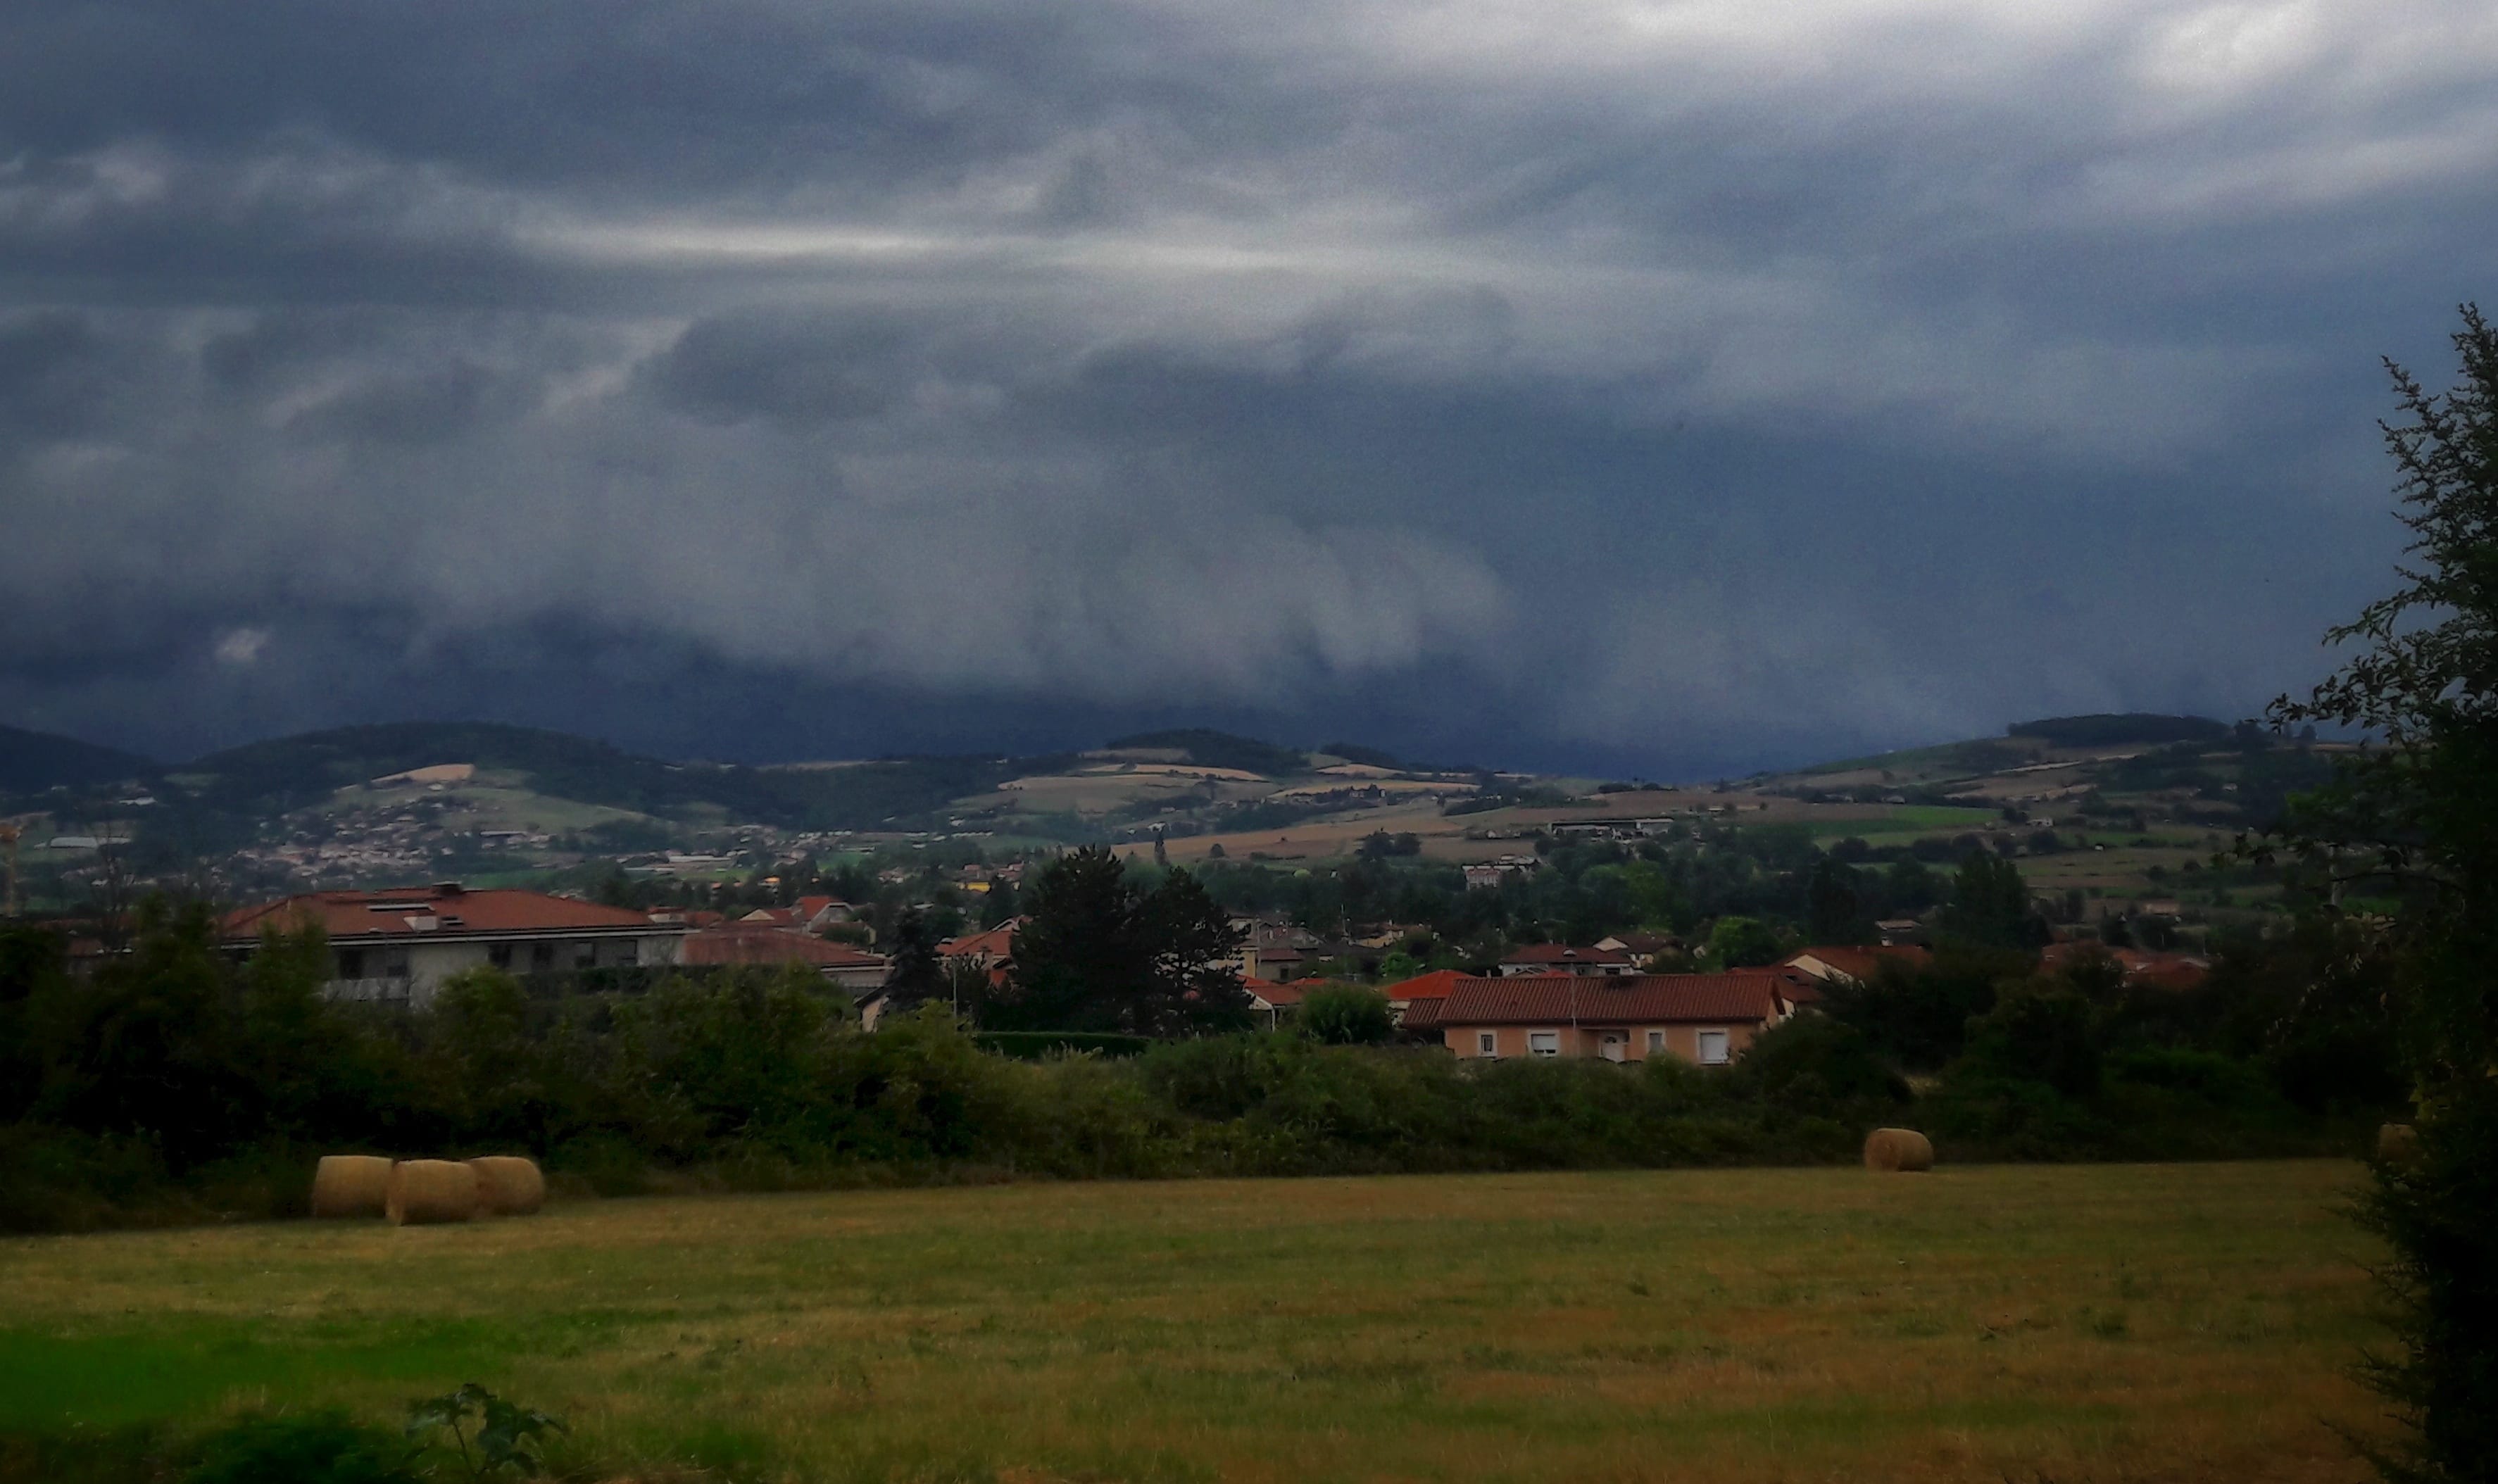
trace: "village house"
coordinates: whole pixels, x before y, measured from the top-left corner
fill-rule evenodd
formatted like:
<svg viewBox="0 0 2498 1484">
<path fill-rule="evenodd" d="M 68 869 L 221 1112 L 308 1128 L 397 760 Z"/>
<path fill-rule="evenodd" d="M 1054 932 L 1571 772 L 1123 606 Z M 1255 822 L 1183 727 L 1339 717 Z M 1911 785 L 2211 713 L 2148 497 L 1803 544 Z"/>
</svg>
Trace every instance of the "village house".
<svg viewBox="0 0 2498 1484">
<path fill-rule="evenodd" d="M 856 911 L 851 905 L 830 895 L 810 894 L 799 896 L 790 911 L 793 920 L 807 931 L 820 934 L 826 927 L 856 920 Z"/>
<path fill-rule="evenodd" d="M 1555 974 L 1591 977 L 1616 977 L 1632 975 L 1637 971 L 1628 953 L 1622 950 L 1538 943 L 1514 949 L 1497 962 L 1494 973 L 1502 977 Z"/>
<path fill-rule="evenodd" d="M 856 994 L 881 987 L 891 969 L 887 957 L 768 921 L 750 919 L 690 932 L 685 938 L 678 962 L 688 966 L 776 965 L 795 963 L 812 968 L 827 980 Z"/>
<path fill-rule="evenodd" d="M 1506 878 L 1514 875 L 1522 877 L 1539 869 L 1542 863 L 1536 855 L 1502 855 L 1492 862 L 1466 864 L 1462 869 L 1466 887 L 1470 889 L 1498 887 Z"/>
<path fill-rule="evenodd" d="M 256 950 L 264 927 L 289 931 L 316 925 L 328 936 L 333 971 L 324 992 L 337 999 L 398 1001 L 424 1007 L 447 979 L 468 969 L 490 967 L 525 974 L 677 963 L 687 928 L 657 920 L 645 913 L 512 887 L 469 890 L 457 882 L 427 887 L 304 893 L 232 913 L 221 924 L 224 949 L 244 955 Z"/>
<path fill-rule="evenodd" d="M 1673 935 L 1632 931 L 1600 939 L 1592 946 L 1596 949 L 1623 953 L 1639 971 L 1646 972 L 1660 955 L 1681 953 L 1684 946 L 1681 939 Z"/>
<path fill-rule="evenodd" d="M 1419 1005 L 1426 1014 L 1449 994 L 1457 982 L 1468 977 L 1461 970 L 1448 969 L 1431 972 L 1381 986 L 1381 992 L 1388 999 L 1392 1013 L 1400 1024 L 1407 1023 Z"/>
<path fill-rule="evenodd" d="M 992 987 L 1002 987 L 1007 984 L 1011 968 L 1011 957 L 1015 936 L 1025 919 L 1018 918 L 997 927 L 945 940 L 937 946 L 936 952 L 949 973 L 958 967 L 965 967 L 984 973 Z"/>
<path fill-rule="evenodd" d="M 1929 950 L 1915 945 L 1877 945 L 1874 946 L 1830 946 L 1807 948 L 1783 960 L 1780 967 L 1793 970 L 1823 984 L 1842 982 L 1857 985 L 1872 984 L 1882 962 L 1892 962 L 1909 970 L 1930 966 L 1933 955 Z"/>
<path fill-rule="evenodd" d="M 1249 996 L 1251 1013 L 1260 1018 L 1265 1027 L 1271 1030 L 1279 1027 L 1286 1016 L 1297 1013 L 1306 992 L 1327 982 L 1318 980 L 1308 980 L 1286 984 L 1252 976 L 1243 976 L 1241 983 Z"/>
<path fill-rule="evenodd" d="M 1796 1007 L 1779 977 L 1759 971 L 1711 975 L 1652 975 L 1608 978 L 1546 975 L 1458 979 L 1436 1004 L 1408 1013 L 1407 1027 L 1436 1030 L 1449 1049 L 1460 1059 L 1517 1057 L 1583 1057 L 1633 1063 L 1667 1054 L 1701 1066 L 1727 1065 L 1764 1029 L 1792 1016 Z"/>
<path fill-rule="evenodd" d="M 2128 948 L 2108 948 L 2091 940 L 2049 944 L 2041 952 L 2041 969 L 2051 974 L 2066 967 L 2078 958 L 2102 954 L 2117 963 L 2128 985 L 2174 989 L 2190 989 L 2199 986 L 2209 975 L 2211 961 L 2205 956 L 2187 952 L 2144 951 Z"/>
</svg>

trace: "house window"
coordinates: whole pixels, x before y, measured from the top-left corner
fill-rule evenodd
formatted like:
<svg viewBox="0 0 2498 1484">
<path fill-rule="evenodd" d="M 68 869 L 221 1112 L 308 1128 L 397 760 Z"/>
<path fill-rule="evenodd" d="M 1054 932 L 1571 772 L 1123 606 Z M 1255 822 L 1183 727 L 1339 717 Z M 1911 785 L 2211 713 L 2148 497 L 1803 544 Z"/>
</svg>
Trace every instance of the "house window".
<svg viewBox="0 0 2498 1484">
<path fill-rule="evenodd" d="M 381 968 L 381 977 L 388 979 L 407 979 L 410 974 L 409 952 L 404 948 L 384 951 Z"/>
<path fill-rule="evenodd" d="M 619 946 L 615 957 L 616 964 L 625 966 L 632 966 L 638 964 L 640 941 L 627 939 L 623 941 Z"/>
<path fill-rule="evenodd" d="M 531 945 L 531 968 L 535 971 L 547 971 L 553 968 L 555 960 L 555 945 L 542 942 Z"/>
<path fill-rule="evenodd" d="M 1662 1053 L 1666 1048 L 1666 1035 L 1662 1029 L 1651 1029 L 1647 1032 L 1647 1050 L 1651 1053 Z"/>
<path fill-rule="evenodd" d="M 337 956 L 337 977 L 341 979 L 354 980 L 365 978 L 365 952 L 358 949 L 339 950 Z"/>
<path fill-rule="evenodd" d="M 489 947 L 489 960 L 491 965 L 497 969 L 510 969 L 513 955 L 510 944 L 496 944 Z"/>
<path fill-rule="evenodd" d="M 1729 1060 L 1728 1032 L 1721 1029 L 1698 1031 L 1697 1036 L 1698 1061 L 1704 1065 L 1725 1065 Z"/>
<path fill-rule="evenodd" d="M 1478 1054 L 1488 1056 L 1496 1055 L 1496 1033 L 1487 1031 L 1477 1033 Z"/>
<path fill-rule="evenodd" d="M 1542 1057 L 1557 1057 L 1560 1051 L 1558 1031 L 1532 1031 L 1528 1037 L 1528 1048 L 1531 1055 Z"/>
<path fill-rule="evenodd" d="M 574 966 L 582 970 L 594 967 L 596 958 L 596 945 L 594 941 L 585 941 L 574 945 Z"/>
</svg>

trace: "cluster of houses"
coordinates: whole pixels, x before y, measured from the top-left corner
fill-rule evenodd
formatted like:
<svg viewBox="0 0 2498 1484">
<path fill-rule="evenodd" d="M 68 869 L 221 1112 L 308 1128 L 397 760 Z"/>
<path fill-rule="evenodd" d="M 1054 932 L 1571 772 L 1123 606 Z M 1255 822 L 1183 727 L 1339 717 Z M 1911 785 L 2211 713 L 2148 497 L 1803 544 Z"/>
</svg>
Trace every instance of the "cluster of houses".
<svg viewBox="0 0 2498 1484">
<path fill-rule="evenodd" d="M 873 1029 L 891 966 L 886 956 L 822 935 L 852 917 L 846 903 L 817 896 L 728 920 L 717 913 L 632 910 L 532 891 L 441 883 L 410 889 L 312 891 L 234 913 L 223 925 L 229 951 L 248 953 L 267 926 L 320 925 L 331 944 L 333 997 L 425 1004 L 454 975 L 482 966 L 533 974 L 674 965 L 805 964 L 857 996 Z M 1921 965 L 1928 950 L 1907 944 L 1808 948 L 1774 965 L 1705 974 L 1648 972 L 1673 939 L 1626 933 L 1585 946 L 1543 944 L 1517 947 L 1483 975 L 1443 969 L 1379 986 L 1408 1033 L 1436 1036 L 1458 1058 L 1591 1057 L 1629 1063 L 1668 1055 L 1704 1066 L 1731 1062 L 1762 1031 L 1815 1004 L 1831 984 L 1870 983 L 1886 959 Z M 1272 1026 L 1294 1016 L 1309 993 L 1336 982 L 1321 976 L 1271 977 L 1322 961 L 1339 963 L 1391 946 L 1393 932 L 1338 945 L 1279 924 L 1246 922 L 1239 967 L 1255 1013 Z M 1011 960 L 1014 923 L 948 940 L 938 951 L 947 964 L 1001 978 Z M 2116 955 L 2130 980 L 2175 987 L 2197 982 L 2206 966 L 2198 957 L 2125 951 Z"/>
</svg>

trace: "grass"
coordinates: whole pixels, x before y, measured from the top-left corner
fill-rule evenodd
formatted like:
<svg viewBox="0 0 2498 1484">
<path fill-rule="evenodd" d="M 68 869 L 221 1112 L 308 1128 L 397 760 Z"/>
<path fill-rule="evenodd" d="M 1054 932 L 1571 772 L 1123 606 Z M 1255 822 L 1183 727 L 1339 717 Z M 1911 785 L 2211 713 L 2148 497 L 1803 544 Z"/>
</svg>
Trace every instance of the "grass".
<svg viewBox="0 0 2498 1484">
<path fill-rule="evenodd" d="M 1814 1170 L 1051 1185 L 571 1204 L 533 1220 L 451 1228 L 291 1224 L 0 1242 L 0 1430 L 199 1420 L 240 1405 L 337 1403 L 387 1420 L 409 1399 L 472 1377 L 572 1421 L 574 1456 L 626 1468 L 687 1463 L 740 1476 L 842 1479 L 1585 1479 L 2356 1480 L 2364 1475 L 2328 1424 L 2363 1425 L 2370 1409 L 2344 1371 L 2370 1338 L 2361 1241 L 2334 1210 L 2358 1177 L 2347 1163 L 1960 1168 L 1918 1178 Z"/>
</svg>

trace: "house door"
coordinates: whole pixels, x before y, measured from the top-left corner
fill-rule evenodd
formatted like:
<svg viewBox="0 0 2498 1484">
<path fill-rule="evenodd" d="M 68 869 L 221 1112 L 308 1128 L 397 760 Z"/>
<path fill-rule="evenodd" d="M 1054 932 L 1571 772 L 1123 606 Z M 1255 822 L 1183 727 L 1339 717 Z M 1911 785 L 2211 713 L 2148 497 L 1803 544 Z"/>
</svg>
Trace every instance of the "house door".
<svg viewBox="0 0 2498 1484">
<path fill-rule="evenodd" d="M 1621 1063 L 1626 1057 L 1628 1041 L 1627 1034 L 1622 1032 L 1604 1032 L 1600 1039 L 1600 1053 L 1605 1060 Z"/>
</svg>

